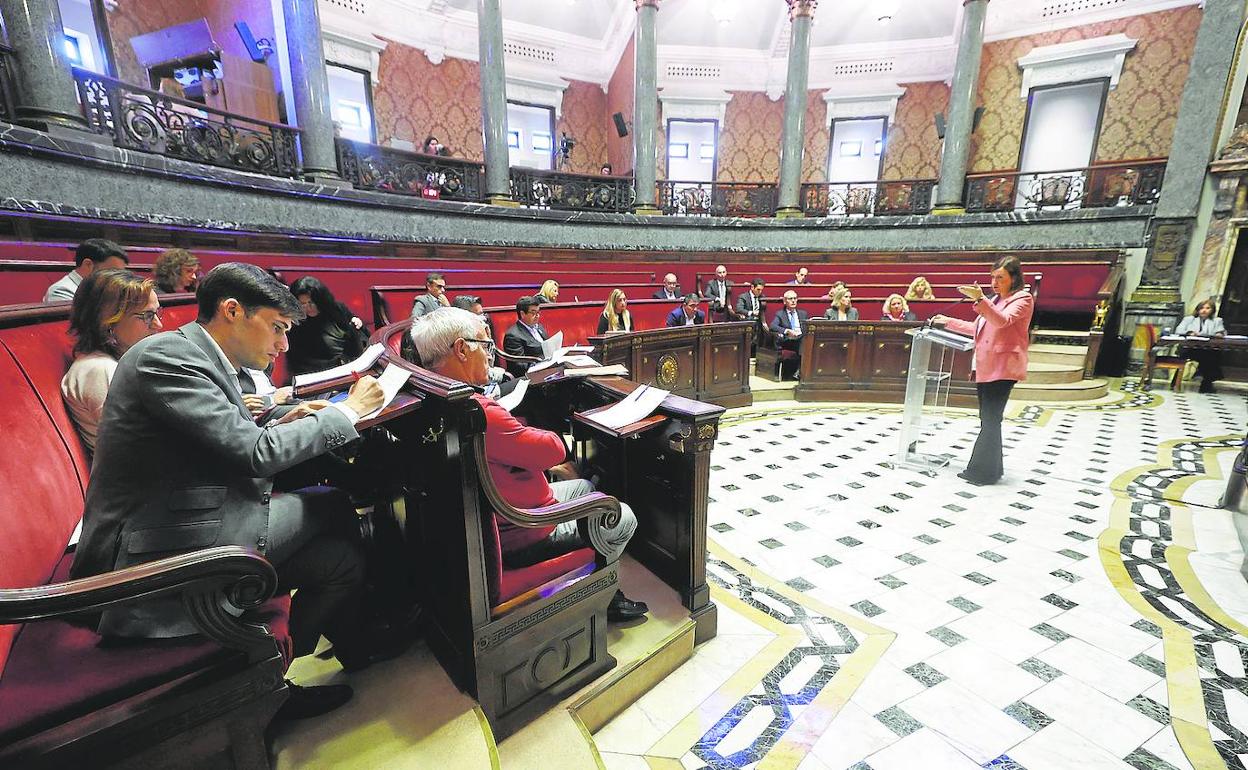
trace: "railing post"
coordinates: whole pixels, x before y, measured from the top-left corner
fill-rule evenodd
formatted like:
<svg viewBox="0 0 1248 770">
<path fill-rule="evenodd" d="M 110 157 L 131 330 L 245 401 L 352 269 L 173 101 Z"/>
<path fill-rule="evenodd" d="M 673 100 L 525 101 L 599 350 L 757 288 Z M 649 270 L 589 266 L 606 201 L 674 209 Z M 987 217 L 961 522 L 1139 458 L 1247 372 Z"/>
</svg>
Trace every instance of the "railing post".
<svg viewBox="0 0 1248 770">
<path fill-rule="evenodd" d="M 304 176 L 319 183 L 340 184 L 341 180 L 336 164 L 333 122 L 317 0 L 282 0 L 282 4 L 291 74 L 296 123 L 300 129 L 299 145 Z M 275 147 L 280 140 L 274 136 Z"/>
<path fill-rule="evenodd" d="M 635 190 L 634 213 L 650 215 L 661 213 L 655 204 L 657 153 L 657 14 L 660 0 L 635 0 L 637 16 L 635 35 L 634 132 L 634 180 Z"/>
<path fill-rule="evenodd" d="M 485 194 L 488 202 L 495 205 L 515 206 L 510 190 L 510 164 L 507 140 L 508 128 L 504 44 L 500 0 L 478 0 L 479 60 L 486 185 Z"/>
<path fill-rule="evenodd" d="M 988 0 L 964 0 L 962 25 L 950 95 L 948 118 L 942 148 L 938 188 L 933 214 L 965 214 L 964 196 L 982 51 Z"/>
<path fill-rule="evenodd" d="M 19 124 L 51 133 L 94 142 L 102 142 L 106 139 L 89 132 L 79 108 L 74 80 L 64 44 L 64 32 L 59 6 L 55 0 L 0 0 L 0 14 L 4 19 L 15 62 L 14 72 L 16 83 L 15 121 Z"/>
<path fill-rule="evenodd" d="M 792 36 L 789 48 L 784 110 L 783 134 L 778 199 L 775 216 L 779 218 L 798 218 L 804 216 L 799 200 L 802 159 L 805 140 L 803 125 L 807 104 L 810 38 L 813 16 L 818 0 L 787 0 L 792 26 Z"/>
</svg>

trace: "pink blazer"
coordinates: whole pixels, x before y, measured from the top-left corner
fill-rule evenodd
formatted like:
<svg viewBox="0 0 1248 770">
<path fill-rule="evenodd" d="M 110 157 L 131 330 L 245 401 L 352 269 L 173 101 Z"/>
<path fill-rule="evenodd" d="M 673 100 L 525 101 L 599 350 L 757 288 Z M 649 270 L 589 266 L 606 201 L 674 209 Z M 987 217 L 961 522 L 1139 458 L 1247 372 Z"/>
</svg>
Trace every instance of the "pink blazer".
<svg viewBox="0 0 1248 770">
<path fill-rule="evenodd" d="M 1003 298 L 998 298 L 995 303 L 986 298 L 974 306 L 979 317 L 973 322 L 950 318 L 945 327 L 955 333 L 974 337 L 975 343 L 974 377 L 976 382 L 990 382 L 1000 380 L 1022 381 L 1026 379 L 1028 359 L 1029 329 L 1034 307 L 1033 297 L 1027 289 L 1022 289 Z"/>
</svg>

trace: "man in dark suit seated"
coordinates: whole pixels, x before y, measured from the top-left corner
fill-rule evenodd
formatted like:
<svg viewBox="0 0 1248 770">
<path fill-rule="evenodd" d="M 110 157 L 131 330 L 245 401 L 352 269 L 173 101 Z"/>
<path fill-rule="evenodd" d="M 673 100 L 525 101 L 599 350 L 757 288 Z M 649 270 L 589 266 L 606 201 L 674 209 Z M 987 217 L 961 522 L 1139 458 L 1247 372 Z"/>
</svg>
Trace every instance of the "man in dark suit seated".
<svg viewBox="0 0 1248 770">
<path fill-rule="evenodd" d="M 700 300 L 699 295 L 691 293 L 685 296 L 682 305 L 671 312 L 666 319 L 665 326 L 670 327 L 701 325 L 705 323 L 705 315 L 698 307 Z"/>
<path fill-rule="evenodd" d="M 582 478 L 548 483 L 544 472 L 566 460 L 567 450 L 560 434 L 524 425 L 494 400 L 478 394 L 473 396 L 486 415 L 485 446 L 489 473 L 505 500 L 519 508 L 541 507 L 575 499 L 595 491 L 592 483 Z M 410 336 L 422 362 L 430 369 L 452 379 L 483 388 L 493 357 L 493 342 L 485 336 L 485 327 L 478 317 L 456 308 L 438 310 L 413 323 Z M 504 565 L 512 569 L 533 565 L 588 545 L 589 532 L 582 533 L 574 521 L 552 527 L 518 527 L 501 518 L 496 518 Z M 638 525 L 634 512 L 621 501 L 621 519 L 615 527 L 592 533 L 593 539 L 609 546 L 608 561 L 617 561 Z M 608 621 L 625 621 L 643 618 L 648 609 L 645 603 L 632 601 L 618 590 L 608 606 Z"/>
<path fill-rule="evenodd" d="M 358 438 L 354 423 L 382 405 L 383 393 L 374 377 L 359 379 L 341 404 L 320 401 L 277 407 L 265 425 L 257 425 L 242 396 L 254 383 L 242 368 L 263 370 L 287 349 L 287 332 L 305 314 L 290 292 L 258 266 L 228 262 L 212 269 L 198 288 L 198 321 L 145 339 L 129 349 L 118 364 L 104 408 L 85 505 L 83 529 L 70 575 L 83 578 L 211 546 L 234 545 L 260 550 L 276 568 L 280 592 L 295 590 L 290 620 L 294 656 L 313 653 L 322 633 L 331 641 L 344 670 L 355 671 L 402 649 L 383 650 L 362 632 L 361 604 L 364 567 L 355 513 L 345 493 L 319 486 L 288 494 L 273 494 L 273 476 Z M 164 639 L 197 633 L 179 600 L 159 599 L 102 613 L 99 628 L 102 635 Z M 278 713 L 279 719 L 313 716 L 338 707 L 352 696 L 348 686 L 292 687 L 291 696 Z"/>
<path fill-rule="evenodd" d="M 543 357 L 541 343 L 547 339 L 549 335 L 540 323 L 541 305 L 532 297 L 521 297 L 516 304 L 517 321 L 504 333 L 503 348 L 505 352 L 512 355 L 527 356 L 539 359 Z M 518 377 L 523 376 L 530 364 L 522 362 L 508 362 L 508 371 Z"/>
<path fill-rule="evenodd" d="M 412 318 L 419 317 L 439 307 L 448 306 L 450 302 L 446 294 L 446 282 L 441 272 L 430 272 L 426 278 L 426 293 L 417 297 L 414 302 L 411 313 Z"/>
<path fill-rule="evenodd" d="M 800 365 L 800 350 L 801 340 L 807 328 L 808 316 L 807 312 L 798 308 L 798 294 L 792 290 L 787 290 L 783 296 L 784 307 L 775 315 L 769 327 L 770 331 L 777 336 L 777 345 L 779 349 L 792 351 L 797 354 L 793 359 L 793 371 L 795 375 Z M 785 375 L 782 370 L 781 376 Z"/>
<path fill-rule="evenodd" d="M 669 273 L 664 276 L 664 286 L 651 296 L 656 299 L 664 299 L 677 300 L 681 298 L 680 289 L 676 276 L 673 274 Z"/>
<path fill-rule="evenodd" d="M 733 307 L 731 294 L 734 283 L 727 278 L 727 268 L 723 265 L 718 265 L 715 272 L 716 277 L 709 281 L 704 292 L 704 298 L 708 301 L 710 314 L 714 317 L 726 321 L 736 320 L 736 313 Z"/>
<path fill-rule="evenodd" d="M 806 267 L 802 267 L 797 270 L 794 278 L 786 283 L 789 285 L 805 285 L 809 283 L 808 276 L 809 271 Z"/>
<path fill-rule="evenodd" d="M 755 323 L 751 355 L 753 355 L 762 336 L 765 321 L 766 303 L 762 297 L 766 282 L 761 278 L 757 277 L 751 281 L 750 289 L 739 296 L 736 305 L 736 320 L 751 320 Z"/>
</svg>

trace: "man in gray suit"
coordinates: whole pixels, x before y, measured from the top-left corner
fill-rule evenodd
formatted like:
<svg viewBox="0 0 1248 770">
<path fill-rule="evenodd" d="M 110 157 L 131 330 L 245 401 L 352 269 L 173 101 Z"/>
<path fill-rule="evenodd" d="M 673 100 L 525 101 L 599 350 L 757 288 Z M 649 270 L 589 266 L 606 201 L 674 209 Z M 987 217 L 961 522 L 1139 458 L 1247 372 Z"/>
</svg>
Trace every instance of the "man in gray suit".
<svg viewBox="0 0 1248 770">
<path fill-rule="evenodd" d="M 446 294 L 446 282 L 441 272 L 433 272 L 426 275 L 426 293 L 416 298 L 413 305 L 411 313 L 411 318 L 417 318 L 439 307 L 450 306 L 450 301 Z"/>
<path fill-rule="evenodd" d="M 727 268 L 723 265 L 718 265 L 715 271 L 715 278 L 708 281 L 703 298 L 709 302 L 710 315 L 719 320 L 729 321 L 736 320 L 736 314 L 732 305 L 732 294 L 733 282 L 727 278 Z"/>
<path fill-rule="evenodd" d="M 229 262 L 210 270 L 198 289 L 198 320 L 177 330 L 154 335 L 129 349 L 118 364 L 105 405 L 85 505 L 83 529 L 71 573 L 77 579 L 211 546 L 238 545 L 259 550 L 275 565 L 282 591 L 296 590 L 289 621 L 295 656 L 312 653 L 321 633 L 331 640 L 345 669 L 360 669 L 376 658 L 362 632 L 358 610 L 364 574 L 363 554 L 349 535 L 355 514 L 345 494 L 323 488 L 273 495 L 273 475 L 358 438 L 354 423 L 380 406 L 384 397 L 374 377 L 360 378 L 342 404 L 314 401 L 282 408 L 262 426 L 255 422 L 242 398 L 250 381 L 241 368 L 265 369 L 287 348 L 286 332 L 304 313 L 289 291 L 259 267 Z M 159 599 L 105 612 L 99 625 L 102 635 L 155 638 L 181 636 L 197 632 L 177 599 Z M 350 687 L 295 688 L 279 716 L 298 717 L 320 714 L 350 699 Z"/>
</svg>

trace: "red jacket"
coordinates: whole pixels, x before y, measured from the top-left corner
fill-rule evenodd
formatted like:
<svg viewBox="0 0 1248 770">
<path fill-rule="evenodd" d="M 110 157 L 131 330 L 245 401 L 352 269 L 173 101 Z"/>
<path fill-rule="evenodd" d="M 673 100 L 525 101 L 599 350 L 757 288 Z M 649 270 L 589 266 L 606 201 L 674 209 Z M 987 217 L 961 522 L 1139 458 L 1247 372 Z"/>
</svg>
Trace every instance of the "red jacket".
<svg viewBox="0 0 1248 770">
<path fill-rule="evenodd" d="M 478 394 L 473 396 L 484 410 L 486 421 L 485 444 L 489 473 L 506 501 L 517 508 L 534 508 L 553 504 L 557 502 L 544 474 L 547 469 L 565 461 L 566 449 L 563 440 L 558 434 L 524 425 L 494 400 Z M 554 527 L 532 528 L 518 527 L 496 516 L 502 550 L 507 553 L 545 539 Z"/>
<path fill-rule="evenodd" d="M 995 303 L 987 298 L 975 304 L 974 308 L 980 317 L 973 322 L 950 318 L 946 326 L 949 331 L 975 338 L 975 352 L 974 357 L 975 381 L 980 383 L 1002 380 L 1022 381 L 1026 379 L 1028 359 L 1029 329 L 1034 307 L 1033 297 L 1027 289 L 1022 289 L 1004 297 L 998 297 Z"/>
</svg>

